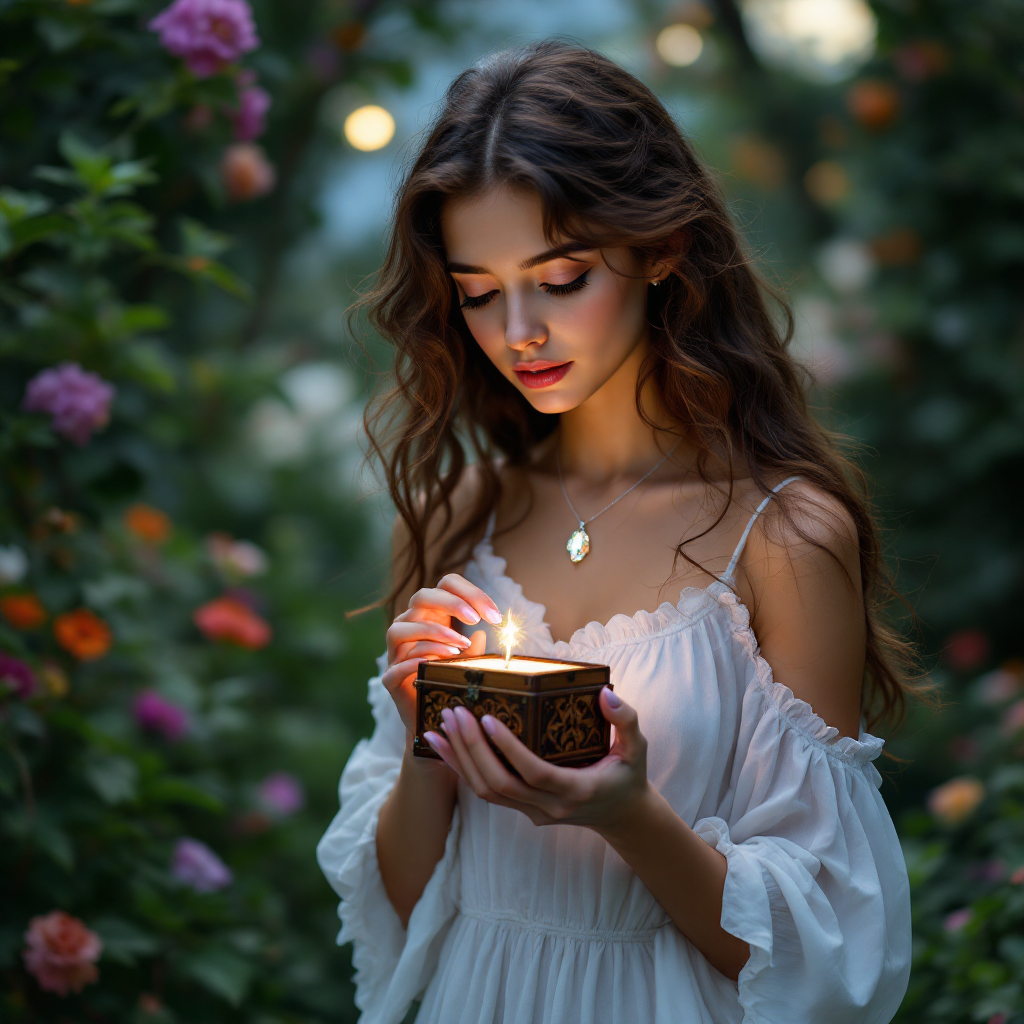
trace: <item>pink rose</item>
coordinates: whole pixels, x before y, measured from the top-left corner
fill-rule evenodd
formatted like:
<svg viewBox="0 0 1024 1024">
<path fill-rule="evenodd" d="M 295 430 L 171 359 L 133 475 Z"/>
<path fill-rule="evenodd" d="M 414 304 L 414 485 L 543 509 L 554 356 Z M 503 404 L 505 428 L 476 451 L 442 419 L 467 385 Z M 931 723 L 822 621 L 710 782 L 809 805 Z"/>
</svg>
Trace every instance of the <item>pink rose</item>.
<svg viewBox="0 0 1024 1024">
<path fill-rule="evenodd" d="M 86 927 L 82 921 L 62 911 L 55 910 L 46 915 L 33 917 L 25 936 L 27 947 L 24 952 L 25 967 L 36 979 L 42 989 L 65 996 L 70 992 L 79 992 L 85 985 L 97 982 L 98 974 L 95 964 L 102 952 L 102 943 L 98 935 Z"/>
<path fill-rule="evenodd" d="M 238 107 L 231 115 L 236 141 L 249 142 L 261 136 L 265 130 L 266 115 L 271 105 L 271 99 L 268 93 L 256 84 L 256 74 L 248 70 L 240 73 L 237 80 L 239 91 Z"/>
<path fill-rule="evenodd" d="M 149 29 L 159 32 L 161 44 L 168 52 L 183 59 L 191 72 L 201 79 L 216 74 L 243 54 L 257 48 L 259 44 L 249 4 L 243 0 L 177 0 L 149 23 Z"/>
<path fill-rule="evenodd" d="M 258 791 L 259 801 L 264 807 L 280 817 L 288 817 L 301 810 L 305 803 L 305 793 L 300 781 L 292 774 L 284 772 L 275 772 L 263 779 Z"/>
<path fill-rule="evenodd" d="M 267 194 L 273 189 L 276 179 L 276 173 L 273 166 L 268 161 L 262 148 L 252 143 L 243 142 L 228 147 L 225 151 L 220 167 L 222 179 L 228 197 L 231 201 L 242 202 L 251 200 Z"/>
</svg>

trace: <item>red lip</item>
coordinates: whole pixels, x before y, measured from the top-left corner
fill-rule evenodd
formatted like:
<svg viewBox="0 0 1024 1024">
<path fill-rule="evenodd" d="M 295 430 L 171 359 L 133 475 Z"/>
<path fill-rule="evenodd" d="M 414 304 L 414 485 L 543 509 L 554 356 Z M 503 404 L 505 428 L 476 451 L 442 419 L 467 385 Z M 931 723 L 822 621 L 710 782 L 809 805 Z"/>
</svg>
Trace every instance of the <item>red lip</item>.
<svg viewBox="0 0 1024 1024">
<path fill-rule="evenodd" d="M 541 389 L 552 385 L 560 381 L 568 372 L 573 364 L 572 361 L 561 363 L 544 360 L 517 363 L 513 368 L 521 383 L 525 386 L 532 389 Z"/>
</svg>

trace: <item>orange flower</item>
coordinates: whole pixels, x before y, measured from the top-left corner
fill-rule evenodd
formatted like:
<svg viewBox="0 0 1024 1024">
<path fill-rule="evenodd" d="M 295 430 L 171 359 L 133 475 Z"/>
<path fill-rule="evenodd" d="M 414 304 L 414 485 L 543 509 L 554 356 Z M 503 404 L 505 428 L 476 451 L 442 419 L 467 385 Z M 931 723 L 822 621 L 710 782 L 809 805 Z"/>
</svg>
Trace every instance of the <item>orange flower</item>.
<svg viewBox="0 0 1024 1024">
<path fill-rule="evenodd" d="M 928 808 L 936 818 L 948 825 L 956 825 L 966 820 L 974 811 L 984 798 L 985 790 L 984 784 L 978 779 L 968 776 L 961 776 L 953 779 L 931 791 L 927 799 Z"/>
<path fill-rule="evenodd" d="M 109 626 L 89 609 L 81 608 L 58 616 L 54 623 L 54 633 L 59 644 L 70 653 L 81 660 L 95 660 L 106 654 L 111 647 L 112 635 Z"/>
<path fill-rule="evenodd" d="M 170 537 L 172 530 L 171 521 L 165 513 L 149 505 L 141 503 L 137 503 L 130 506 L 125 512 L 124 521 L 128 530 L 144 541 L 154 544 L 162 544 Z"/>
<path fill-rule="evenodd" d="M 226 641 L 251 650 L 261 649 L 269 643 L 272 635 L 269 624 L 239 600 L 229 597 L 221 597 L 205 604 L 195 611 L 193 618 L 196 625 L 209 639 Z"/>
<path fill-rule="evenodd" d="M 21 630 L 29 630 L 37 628 L 46 620 L 47 614 L 42 604 L 34 594 L 24 593 L 8 595 L 0 599 L 0 612 L 14 628 Z"/>
</svg>

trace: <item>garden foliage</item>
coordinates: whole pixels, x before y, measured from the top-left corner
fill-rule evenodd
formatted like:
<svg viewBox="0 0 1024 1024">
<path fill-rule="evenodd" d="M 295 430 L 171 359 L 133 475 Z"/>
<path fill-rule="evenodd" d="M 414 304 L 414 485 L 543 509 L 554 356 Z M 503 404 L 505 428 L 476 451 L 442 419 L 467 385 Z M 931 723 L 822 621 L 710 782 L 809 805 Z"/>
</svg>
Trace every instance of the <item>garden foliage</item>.
<svg viewBox="0 0 1024 1024">
<path fill-rule="evenodd" d="M 409 68 L 372 37 L 377 6 L 233 0 L 5 0 L 0 7 L 0 873 L 4 879 L 0 947 L 0 1017 L 7 1021 L 75 1020 L 169 1022 L 347 1020 L 353 1017 L 347 958 L 333 947 L 335 902 L 313 863 L 315 840 L 332 811 L 337 775 L 367 716 L 361 699 L 370 659 L 361 639 L 380 625 L 346 628 L 342 612 L 356 604 L 368 548 L 366 519 L 320 467 L 264 464 L 246 448 L 246 415 L 257 400 L 287 401 L 275 384 L 281 371 L 319 355 L 314 338 L 299 347 L 281 344 L 275 313 L 284 249 L 315 226 L 309 185 L 340 136 L 320 120 L 324 96 L 344 83 L 407 82 Z M 430 8 L 415 4 L 406 16 L 425 23 Z"/>
</svg>

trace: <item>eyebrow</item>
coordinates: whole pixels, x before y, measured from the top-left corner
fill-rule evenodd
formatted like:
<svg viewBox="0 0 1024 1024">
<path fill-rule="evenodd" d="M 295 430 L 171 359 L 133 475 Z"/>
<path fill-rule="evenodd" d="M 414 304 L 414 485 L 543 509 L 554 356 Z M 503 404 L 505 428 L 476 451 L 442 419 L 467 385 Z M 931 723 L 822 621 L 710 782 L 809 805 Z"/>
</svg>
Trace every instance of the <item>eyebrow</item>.
<svg viewBox="0 0 1024 1024">
<path fill-rule="evenodd" d="M 519 270 L 527 270 L 544 263 L 560 258 L 573 259 L 571 253 L 592 249 L 594 247 L 580 243 L 574 243 L 564 246 L 553 248 L 523 261 L 519 264 Z M 491 273 L 486 268 L 455 262 L 448 262 L 446 266 L 447 272 L 474 275 L 478 274 L 485 275 Z"/>
</svg>

